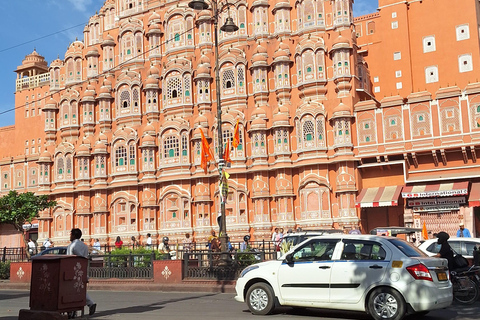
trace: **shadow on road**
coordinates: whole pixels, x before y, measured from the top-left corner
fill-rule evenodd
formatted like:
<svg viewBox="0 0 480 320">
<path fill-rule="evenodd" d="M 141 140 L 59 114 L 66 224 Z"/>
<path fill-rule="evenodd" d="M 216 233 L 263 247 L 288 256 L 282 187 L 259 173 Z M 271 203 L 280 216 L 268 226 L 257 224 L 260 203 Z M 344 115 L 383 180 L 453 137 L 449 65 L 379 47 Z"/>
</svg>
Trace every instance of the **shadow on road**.
<svg viewBox="0 0 480 320">
<path fill-rule="evenodd" d="M 199 296 L 194 296 L 167 300 L 155 302 L 153 303 L 134 306 L 127 307 L 123 308 L 108 310 L 97 312 L 89 318 L 93 318 L 103 316 L 107 316 L 117 314 L 138 314 L 158 310 L 162 309 L 167 304 L 179 302 L 189 300 L 199 299 L 214 296 L 218 293 L 213 293 L 211 294 L 207 294 Z M 0 320 L 8 320 L 6 319 L 0 318 Z M 102 308 L 102 306 L 99 307 Z"/>
<path fill-rule="evenodd" d="M 10 294 L 2 294 L 0 290 L 0 300 L 7 300 L 21 298 L 25 297 L 29 297 L 30 295 L 30 293 L 28 292 L 22 293 Z M 2 319 L 1 317 L 0 319 Z"/>
</svg>

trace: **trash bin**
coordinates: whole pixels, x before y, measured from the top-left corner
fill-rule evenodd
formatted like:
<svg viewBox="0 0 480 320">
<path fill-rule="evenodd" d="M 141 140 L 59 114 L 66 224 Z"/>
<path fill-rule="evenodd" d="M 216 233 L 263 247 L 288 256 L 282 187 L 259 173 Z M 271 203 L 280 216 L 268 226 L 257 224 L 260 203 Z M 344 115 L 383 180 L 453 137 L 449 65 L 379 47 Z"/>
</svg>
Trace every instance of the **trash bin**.
<svg viewBox="0 0 480 320">
<path fill-rule="evenodd" d="M 82 310 L 86 304 L 86 298 L 87 272 L 88 262 L 86 258 L 70 255 L 46 255 L 32 258 L 32 267 L 30 297 L 30 310 L 55 311 L 61 313 Z"/>
</svg>

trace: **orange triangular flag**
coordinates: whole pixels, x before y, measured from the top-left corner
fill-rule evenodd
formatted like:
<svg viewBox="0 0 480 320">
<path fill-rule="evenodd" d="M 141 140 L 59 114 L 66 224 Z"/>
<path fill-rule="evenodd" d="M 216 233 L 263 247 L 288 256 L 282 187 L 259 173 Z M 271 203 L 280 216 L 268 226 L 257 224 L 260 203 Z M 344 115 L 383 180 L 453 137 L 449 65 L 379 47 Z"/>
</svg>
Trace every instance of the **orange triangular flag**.
<svg viewBox="0 0 480 320">
<path fill-rule="evenodd" d="M 426 222 L 424 220 L 422 231 L 422 236 L 424 240 L 428 240 L 429 239 L 427 230 L 426 226 Z"/>
<path fill-rule="evenodd" d="M 226 164 L 227 162 L 232 163 L 232 161 L 230 157 L 230 151 L 229 140 L 227 140 L 227 141 L 223 157 Z"/>
<path fill-rule="evenodd" d="M 204 135 L 203 130 L 200 130 L 201 134 L 201 166 L 204 170 L 205 174 L 207 173 L 208 161 L 212 160 L 213 156 L 211 152 L 209 144 Z"/>
<path fill-rule="evenodd" d="M 210 149 L 210 146 L 204 135 L 203 130 L 200 130 L 201 134 L 201 140 L 202 146 L 201 144 L 202 150 L 201 149 L 202 153 L 206 158 L 206 161 L 209 161 L 213 159 L 213 157 L 212 153 Z"/>
<path fill-rule="evenodd" d="M 233 138 L 232 145 L 234 148 L 237 148 L 240 143 L 239 126 L 239 121 L 237 118 L 237 122 L 234 130 L 234 134 Z"/>
</svg>

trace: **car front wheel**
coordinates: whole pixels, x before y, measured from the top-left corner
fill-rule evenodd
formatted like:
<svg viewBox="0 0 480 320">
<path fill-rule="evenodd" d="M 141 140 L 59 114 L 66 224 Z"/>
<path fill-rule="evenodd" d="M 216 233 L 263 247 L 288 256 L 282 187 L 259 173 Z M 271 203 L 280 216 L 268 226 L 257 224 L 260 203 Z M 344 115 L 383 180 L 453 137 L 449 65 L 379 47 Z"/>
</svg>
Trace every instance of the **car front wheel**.
<svg viewBox="0 0 480 320">
<path fill-rule="evenodd" d="M 405 315 L 406 311 L 406 306 L 405 302 L 403 298 L 397 291 L 390 288 L 382 287 L 384 288 L 377 288 L 370 294 L 367 307 L 370 315 L 376 320 L 398 320 L 402 319 Z"/>
<path fill-rule="evenodd" d="M 257 283 L 252 285 L 249 289 L 247 293 L 247 304 L 252 314 L 259 315 L 266 315 L 272 312 L 275 307 L 273 290 L 269 284 L 263 283 Z"/>
</svg>

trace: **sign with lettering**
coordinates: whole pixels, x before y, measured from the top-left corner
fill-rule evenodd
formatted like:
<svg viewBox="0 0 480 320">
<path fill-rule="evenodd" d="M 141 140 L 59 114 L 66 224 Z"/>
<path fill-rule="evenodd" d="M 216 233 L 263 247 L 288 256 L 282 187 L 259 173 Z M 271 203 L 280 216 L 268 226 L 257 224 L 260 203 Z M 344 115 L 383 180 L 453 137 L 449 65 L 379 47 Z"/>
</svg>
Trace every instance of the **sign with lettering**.
<svg viewBox="0 0 480 320">
<path fill-rule="evenodd" d="M 462 204 L 466 203 L 467 200 L 465 196 L 460 196 L 456 197 L 437 198 L 417 199 L 411 199 L 407 200 L 407 206 L 411 207 L 422 206 L 448 205 L 455 204 Z"/>
<path fill-rule="evenodd" d="M 413 211 L 416 212 L 439 212 L 454 211 L 459 210 L 459 206 L 458 204 L 455 204 L 451 205 L 446 205 L 426 206 L 417 206 L 413 207 Z"/>
</svg>

